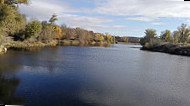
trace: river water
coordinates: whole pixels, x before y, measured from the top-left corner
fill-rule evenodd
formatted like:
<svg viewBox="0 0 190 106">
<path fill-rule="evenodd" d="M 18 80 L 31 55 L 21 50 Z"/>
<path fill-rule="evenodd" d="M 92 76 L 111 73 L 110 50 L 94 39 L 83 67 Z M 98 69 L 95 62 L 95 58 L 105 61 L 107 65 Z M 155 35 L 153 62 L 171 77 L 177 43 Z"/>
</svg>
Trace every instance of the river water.
<svg viewBox="0 0 190 106">
<path fill-rule="evenodd" d="M 143 51 L 138 48 L 130 48 L 133 47 L 138 47 L 135 45 L 115 45 L 111 48 L 89 47 L 58 47 L 46 48 L 36 51 L 14 51 L 10 50 L 7 54 L 0 56 L 0 104 L 6 104 L 17 105 L 15 104 L 30 106 L 190 106 L 190 57 L 179 56 L 162 53 Z"/>
</svg>

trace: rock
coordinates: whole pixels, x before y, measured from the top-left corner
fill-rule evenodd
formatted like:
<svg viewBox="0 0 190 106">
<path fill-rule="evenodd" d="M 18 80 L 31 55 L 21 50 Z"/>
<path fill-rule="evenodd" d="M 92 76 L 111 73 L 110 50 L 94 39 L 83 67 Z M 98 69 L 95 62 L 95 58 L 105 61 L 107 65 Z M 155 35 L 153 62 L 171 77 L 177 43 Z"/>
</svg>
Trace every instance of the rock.
<svg viewBox="0 0 190 106">
<path fill-rule="evenodd" d="M 6 53 L 7 52 L 7 48 L 4 48 L 4 52 Z"/>
<path fill-rule="evenodd" d="M 0 46 L 0 53 L 6 53 L 7 52 L 7 48 L 1 45 Z"/>
</svg>

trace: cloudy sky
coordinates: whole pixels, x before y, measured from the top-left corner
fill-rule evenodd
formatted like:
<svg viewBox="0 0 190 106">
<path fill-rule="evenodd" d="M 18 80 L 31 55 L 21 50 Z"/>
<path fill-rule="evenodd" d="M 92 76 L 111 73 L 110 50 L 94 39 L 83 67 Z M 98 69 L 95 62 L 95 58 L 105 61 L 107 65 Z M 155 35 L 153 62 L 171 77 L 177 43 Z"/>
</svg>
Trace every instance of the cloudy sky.
<svg viewBox="0 0 190 106">
<path fill-rule="evenodd" d="M 182 24 L 180 23 L 185 23 L 190 25 L 190 1 L 176 0 L 31 0 L 31 4 L 28 6 L 21 6 L 20 11 L 26 15 L 30 19 L 48 20 L 52 14 L 58 15 L 59 21 L 56 23 L 61 25 L 63 23 L 70 27 L 79 27 L 83 28 L 97 32 L 105 33 L 107 32 L 111 34 L 122 36 L 135 36 L 139 37 L 144 36 L 144 31 L 148 28 L 152 28 L 157 30 L 158 34 L 163 30 L 168 29 L 172 31 L 178 29 L 176 28 Z"/>
</svg>

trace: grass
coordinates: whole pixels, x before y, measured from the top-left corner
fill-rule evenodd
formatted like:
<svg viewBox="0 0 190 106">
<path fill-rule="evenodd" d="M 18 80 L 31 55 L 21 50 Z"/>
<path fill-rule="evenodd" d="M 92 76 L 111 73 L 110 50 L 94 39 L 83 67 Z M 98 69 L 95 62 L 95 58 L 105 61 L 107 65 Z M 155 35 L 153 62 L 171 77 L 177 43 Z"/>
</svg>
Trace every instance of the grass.
<svg viewBox="0 0 190 106">
<path fill-rule="evenodd" d="M 58 45 L 67 46 L 79 46 L 80 42 L 77 40 L 59 40 L 58 43 Z"/>
<path fill-rule="evenodd" d="M 106 42 L 90 42 L 90 44 L 82 44 L 77 40 L 54 40 L 50 42 L 46 43 L 32 41 L 16 41 L 10 40 L 8 41 L 10 42 L 1 44 L 3 45 L 1 49 L 0 47 L 0 51 L 2 54 L 3 50 L 3 47 L 5 47 L 9 49 L 20 50 L 24 50 L 39 49 L 42 47 L 51 47 L 59 45 L 62 46 L 90 46 L 105 47 L 111 47 L 109 46 L 111 45 Z"/>
<path fill-rule="evenodd" d="M 55 40 L 53 41 L 52 41 L 48 43 L 36 42 L 32 43 L 25 41 L 24 42 L 18 41 L 12 41 L 3 45 L 5 45 L 5 47 L 10 48 L 24 48 L 22 49 L 27 48 L 39 47 L 52 46 L 56 46 L 57 45 L 57 41 Z"/>
</svg>

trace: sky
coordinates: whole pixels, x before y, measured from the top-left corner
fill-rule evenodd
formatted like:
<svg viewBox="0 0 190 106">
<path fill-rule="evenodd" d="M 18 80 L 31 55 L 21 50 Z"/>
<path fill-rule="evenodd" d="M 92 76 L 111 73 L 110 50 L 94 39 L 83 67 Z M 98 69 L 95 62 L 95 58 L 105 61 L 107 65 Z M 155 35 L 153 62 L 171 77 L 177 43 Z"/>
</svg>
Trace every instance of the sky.
<svg viewBox="0 0 190 106">
<path fill-rule="evenodd" d="M 117 36 L 126 36 L 143 37 L 144 35 L 145 29 L 156 29 L 159 37 L 160 32 L 168 29 L 172 31 L 177 30 L 177 27 L 184 23 L 190 26 L 190 1 L 176 0 L 30 0 L 30 4 L 26 6 L 27 5 L 21 5 L 20 8 L 21 13 L 25 14 L 29 20 L 36 19 L 41 21 L 45 20 L 49 20 L 54 13 L 58 16 L 58 20 L 56 23 L 60 25 L 65 24 L 69 27 L 75 28 L 76 27 L 81 27 L 81 28 L 94 31 L 94 32 L 107 33 Z"/>
</svg>

